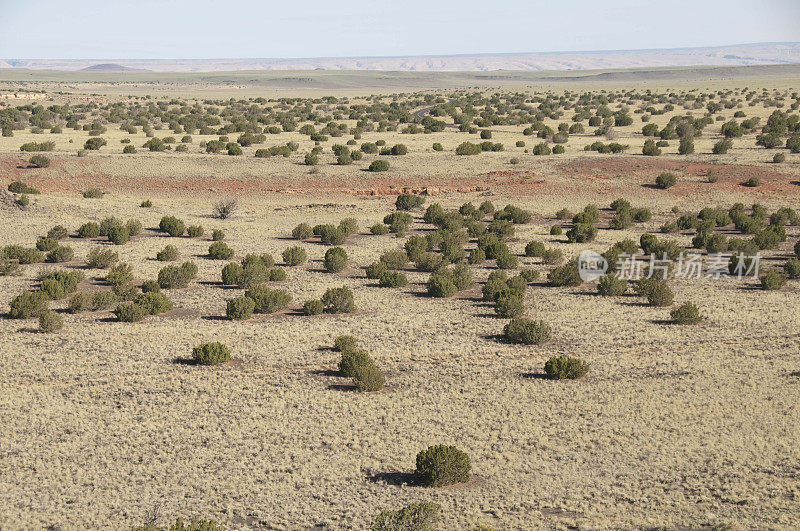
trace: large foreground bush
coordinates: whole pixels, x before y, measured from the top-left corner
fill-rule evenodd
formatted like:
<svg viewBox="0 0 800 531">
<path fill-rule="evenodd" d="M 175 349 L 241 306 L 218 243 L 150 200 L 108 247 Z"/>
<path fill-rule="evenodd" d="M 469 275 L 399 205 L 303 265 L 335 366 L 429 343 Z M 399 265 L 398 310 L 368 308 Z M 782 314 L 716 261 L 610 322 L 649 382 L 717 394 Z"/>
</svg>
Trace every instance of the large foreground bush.
<svg viewBox="0 0 800 531">
<path fill-rule="evenodd" d="M 436 445 L 418 453 L 416 459 L 416 473 L 419 480 L 424 486 L 439 487 L 469 481 L 471 468 L 470 460 L 468 455 L 454 446 Z"/>
</svg>

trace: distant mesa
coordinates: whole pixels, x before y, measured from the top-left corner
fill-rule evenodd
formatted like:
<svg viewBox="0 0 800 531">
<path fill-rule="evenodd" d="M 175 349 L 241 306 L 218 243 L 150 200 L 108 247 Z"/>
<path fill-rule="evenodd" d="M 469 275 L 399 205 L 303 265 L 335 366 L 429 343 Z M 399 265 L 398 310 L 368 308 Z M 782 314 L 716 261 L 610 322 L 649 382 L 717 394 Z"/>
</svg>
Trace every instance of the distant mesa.
<svg viewBox="0 0 800 531">
<path fill-rule="evenodd" d="M 113 63 L 103 63 L 101 64 L 97 64 L 81 69 L 83 71 L 101 71 L 112 72 L 135 71 L 147 71 L 144 69 L 140 69 L 132 68 L 117 64 Z"/>
</svg>

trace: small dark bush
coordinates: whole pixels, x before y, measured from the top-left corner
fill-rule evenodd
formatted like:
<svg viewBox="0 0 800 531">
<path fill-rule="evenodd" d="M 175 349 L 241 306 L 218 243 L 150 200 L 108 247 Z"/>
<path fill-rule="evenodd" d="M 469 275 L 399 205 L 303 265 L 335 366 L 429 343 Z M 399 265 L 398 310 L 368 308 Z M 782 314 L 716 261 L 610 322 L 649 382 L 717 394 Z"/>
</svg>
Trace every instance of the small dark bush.
<svg viewBox="0 0 800 531">
<path fill-rule="evenodd" d="M 187 233 L 188 237 L 192 238 L 196 238 L 200 237 L 204 234 L 204 230 L 202 226 L 198 225 L 194 225 L 187 228 Z"/>
<path fill-rule="evenodd" d="M 229 362 L 231 358 L 230 349 L 224 344 L 217 342 L 210 343 L 204 343 L 194 348 L 192 354 L 196 363 L 200 365 L 218 365 Z"/>
<path fill-rule="evenodd" d="M 436 445 L 418 453 L 416 459 L 416 473 L 421 484 L 431 487 L 440 487 L 469 481 L 471 468 L 470 460 L 468 455 L 454 446 Z"/>
<path fill-rule="evenodd" d="M 767 290 L 779 290 L 785 286 L 787 280 L 786 276 L 777 270 L 774 269 L 761 276 L 760 280 L 762 289 Z"/>
<path fill-rule="evenodd" d="M 362 392 L 373 392 L 381 390 L 385 384 L 385 379 L 381 371 L 373 365 L 362 365 L 355 368 L 353 376 L 353 381 L 357 391 Z"/>
<path fill-rule="evenodd" d="M 83 198 L 99 199 L 103 197 L 105 193 L 101 189 L 97 188 L 89 188 L 82 193 Z"/>
<path fill-rule="evenodd" d="M 627 291 L 628 285 L 628 281 L 613 274 L 606 274 L 599 279 L 598 286 L 598 293 L 602 296 L 621 296 Z"/>
<path fill-rule="evenodd" d="M 429 502 L 412 503 L 398 510 L 386 510 L 379 513 L 372 526 L 372 531 L 397 531 L 401 530 L 412 531 L 431 531 L 436 529 L 441 519 L 441 506 L 435 503 Z"/>
<path fill-rule="evenodd" d="M 49 167 L 50 163 L 49 157 L 42 155 L 36 155 L 32 156 L 29 160 L 29 163 L 33 166 L 39 168 L 45 168 Z"/>
<path fill-rule="evenodd" d="M 133 303 L 142 307 L 147 315 L 157 315 L 168 311 L 173 308 L 173 303 L 163 294 L 159 292 L 152 292 L 142 293 L 136 296 Z"/>
<path fill-rule="evenodd" d="M 127 227 L 123 226 L 114 226 L 110 228 L 108 236 L 109 241 L 116 245 L 122 245 L 126 243 L 130 240 L 130 233 Z"/>
<path fill-rule="evenodd" d="M 212 232 L 212 241 L 223 241 L 225 238 L 225 234 L 223 230 L 219 229 L 214 229 Z"/>
<path fill-rule="evenodd" d="M 410 211 L 416 208 L 421 207 L 425 200 L 425 198 L 421 196 L 407 193 L 401 193 L 397 198 L 395 204 L 396 209 L 402 211 Z"/>
<path fill-rule="evenodd" d="M 566 379 L 580 379 L 588 373 L 589 365 L 578 358 L 565 356 L 553 356 L 545 364 L 544 369 L 546 374 L 549 378 L 557 380 Z"/>
<path fill-rule="evenodd" d="M 398 271 L 394 271 L 390 270 L 383 273 L 379 278 L 379 285 L 382 287 L 388 287 L 392 288 L 403 287 L 408 284 L 408 280 L 405 274 Z"/>
<path fill-rule="evenodd" d="M 159 229 L 173 237 L 178 237 L 183 235 L 186 229 L 183 221 L 173 216 L 164 216 L 159 223 Z"/>
<path fill-rule="evenodd" d="M 657 176 L 656 181 L 656 186 L 662 189 L 666 189 L 674 186 L 677 182 L 677 177 L 675 174 L 664 172 Z"/>
<path fill-rule="evenodd" d="M 132 267 L 126 263 L 118 263 L 111 267 L 106 275 L 106 281 L 113 286 L 122 286 L 129 283 L 133 280 Z"/>
<path fill-rule="evenodd" d="M 299 240 L 304 240 L 310 238 L 313 234 L 312 229 L 309 225 L 305 223 L 301 223 L 294 228 L 292 232 L 292 237 Z"/>
<path fill-rule="evenodd" d="M 251 317 L 255 308 L 255 302 L 251 299 L 245 296 L 241 296 L 228 300 L 226 307 L 226 315 L 229 320 L 246 320 Z"/>
<path fill-rule="evenodd" d="M 52 333 L 62 329 L 63 327 L 63 319 L 60 314 L 50 309 L 39 314 L 39 331 L 45 333 Z"/>
<path fill-rule="evenodd" d="M 672 305 L 674 298 L 674 294 L 665 281 L 656 281 L 648 290 L 647 294 L 646 294 L 649 306 L 663 307 Z"/>
<path fill-rule="evenodd" d="M 505 336 L 512 342 L 530 345 L 538 345 L 549 341 L 551 337 L 551 329 L 544 321 L 537 321 L 527 318 L 515 318 L 506 325 L 504 329 Z"/>
<path fill-rule="evenodd" d="M 324 310 L 324 306 L 321 300 L 308 300 L 304 302 L 302 311 L 304 315 L 310 316 L 322 314 Z"/>
<path fill-rule="evenodd" d="M 238 262 L 231 262 L 223 267 L 221 274 L 222 285 L 236 285 L 240 283 L 244 269 Z"/>
<path fill-rule="evenodd" d="M 389 165 L 388 161 L 380 159 L 375 160 L 369 165 L 368 170 L 371 172 L 381 172 L 389 170 Z"/>
<path fill-rule="evenodd" d="M 696 324 L 702 321 L 702 317 L 700 314 L 699 310 L 695 304 L 691 302 L 687 302 L 682 305 L 672 310 L 670 314 L 672 321 L 677 324 Z"/>
<path fill-rule="evenodd" d="M 329 288 L 323 295 L 322 300 L 326 313 L 351 313 L 356 311 L 356 308 L 352 291 L 347 286 L 336 288 Z"/>
<path fill-rule="evenodd" d="M 334 247 L 327 250 L 324 257 L 324 265 L 326 270 L 331 273 L 337 273 L 343 270 L 346 266 L 348 257 L 346 251 L 340 247 Z"/>
<path fill-rule="evenodd" d="M 176 247 L 172 245 L 166 245 L 162 250 L 158 252 L 156 256 L 157 260 L 162 262 L 169 261 L 176 261 L 179 257 L 179 253 Z"/>
<path fill-rule="evenodd" d="M 35 292 L 25 291 L 10 301 L 10 307 L 9 316 L 13 319 L 27 319 L 37 317 L 48 310 L 48 296 L 42 292 Z"/>
<path fill-rule="evenodd" d="M 550 271 L 548 275 L 548 283 L 552 286 L 560 287 L 563 286 L 579 286 L 584 282 L 580 277 L 576 261 L 572 260 L 571 261 Z"/>
<path fill-rule="evenodd" d="M 216 217 L 220 219 L 226 219 L 234 215 L 238 208 L 238 201 L 235 199 L 226 199 L 215 202 L 213 206 L 213 212 Z"/>
<path fill-rule="evenodd" d="M 307 259 L 307 255 L 305 249 L 299 246 L 294 246 L 288 248 L 283 251 L 282 256 L 284 263 L 289 266 L 296 266 L 305 263 Z"/>
<path fill-rule="evenodd" d="M 46 258 L 48 262 L 55 263 L 60 263 L 67 262 L 72 260 L 74 256 L 74 252 L 71 247 L 59 245 L 48 253 Z"/>
<path fill-rule="evenodd" d="M 284 309 L 291 301 L 292 297 L 287 291 L 279 289 L 273 289 L 268 287 L 264 284 L 260 284 L 249 288 L 244 295 L 254 301 L 254 313 L 272 313 Z"/>
<path fill-rule="evenodd" d="M 118 321 L 123 322 L 138 322 L 142 320 L 147 316 L 147 312 L 144 307 L 141 306 L 132 302 L 126 302 L 119 305 L 114 311 L 114 313 Z"/>
<path fill-rule="evenodd" d="M 211 259 L 218 260 L 227 260 L 233 257 L 234 251 L 223 241 L 218 241 L 212 243 L 209 247 L 208 253 Z"/>
</svg>

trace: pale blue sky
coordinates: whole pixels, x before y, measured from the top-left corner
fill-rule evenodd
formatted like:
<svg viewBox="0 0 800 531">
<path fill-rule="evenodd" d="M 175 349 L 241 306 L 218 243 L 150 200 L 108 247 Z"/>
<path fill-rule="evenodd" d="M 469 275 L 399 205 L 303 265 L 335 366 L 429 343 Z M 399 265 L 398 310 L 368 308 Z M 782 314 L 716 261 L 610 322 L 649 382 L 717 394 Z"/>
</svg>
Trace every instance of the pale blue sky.
<svg viewBox="0 0 800 531">
<path fill-rule="evenodd" d="M 0 0 L 0 58 L 28 59 L 37 58 L 271 58 L 457 54 L 666 48 L 800 40 L 800 0 L 569 0 L 557 1 L 523 0 L 442 1 L 324 0 L 284 1 L 226 0 Z"/>
</svg>

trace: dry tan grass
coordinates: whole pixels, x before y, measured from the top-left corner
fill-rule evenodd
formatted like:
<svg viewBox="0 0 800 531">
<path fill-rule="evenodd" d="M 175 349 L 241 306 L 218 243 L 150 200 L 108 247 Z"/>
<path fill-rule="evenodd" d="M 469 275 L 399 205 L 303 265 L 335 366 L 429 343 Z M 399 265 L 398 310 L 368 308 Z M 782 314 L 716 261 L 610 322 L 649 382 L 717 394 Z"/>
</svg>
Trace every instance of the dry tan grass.
<svg viewBox="0 0 800 531">
<path fill-rule="evenodd" d="M 499 342 L 505 320 L 496 318 L 476 290 L 445 301 L 421 296 L 428 275 L 409 270 L 410 286 L 399 290 L 378 288 L 359 269 L 403 242 L 391 236 L 368 236 L 366 229 L 392 209 L 393 195 L 366 197 L 343 192 L 397 193 L 403 186 L 440 188 L 435 200 L 447 207 L 490 199 L 500 207 L 509 201 L 537 213 L 534 223 L 520 227 L 511 249 L 519 254 L 533 238 L 573 255 L 586 248 L 603 250 L 615 241 L 658 230 L 675 204 L 685 211 L 759 201 L 771 208 L 799 205 L 797 154 L 781 165 L 765 164 L 772 152 L 752 148 L 750 136 L 726 156 L 617 157 L 581 152 L 593 138 L 572 135 L 564 157 L 533 157 L 512 146 L 518 138 L 533 146 L 535 139 L 499 127 L 492 141 L 504 142 L 507 151 L 460 158 L 451 153 L 465 134 L 410 135 L 366 133 L 362 141 L 406 142 L 412 153 L 391 159 L 393 170 L 377 178 L 357 166 L 335 167 L 329 152 L 319 175 L 309 175 L 299 158 L 254 159 L 250 147 L 241 158 L 200 154 L 196 134 L 191 154 L 119 154 L 123 134 L 109 128 L 109 146 L 82 159 L 74 156 L 86 133 L 59 134 L 51 168 L 39 170 L 20 168 L 19 144 L 54 136 L 22 134 L 0 139 L 4 187 L 14 177 L 46 190 L 27 211 L 0 210 L 0 245 L 31 244 L 56 223 L 75 231 L 83 222 L 110 216 L 139 219 L 148 230 L 166 213 L 205 227 L 203 239 L 167 238 L 149 230 L 116 250 L 140 280 L 153 279 L 162 265 L 154 255 L 169 242 L 199 265 L 198 280 L 187 289 L 167 291 L 177 309 L 134 325 L 110 321 L 110 312 L 64 314 L 65 329 L 55 334 L 35 334 L 36 322 L 0 319 L 0 419 L 0 520 L 4 528 L 125 528 L 142 522 L 157 505 L 164 516 L 209 516 L 233 528 L 366 528 L 379 511 L 426 499 L 443 505 L 445 529 L 466 529 L 481 523 L 505 529 L 584 527 L 627 528 L 717 525 L 787 529 L 800 525 L 798 491 L 800 368 L 797 280 L 778 293 L 753 289 L 754 281 L 675 281 L 676 303 L 695 301 L 708 320 L 698 327 L 665 325 L 670 309 L 645 307 L 637 297 L 597 298 L 594 287 L 553 288 L 537 283 L 526 293 L 526 314 L 549 322 L 554 341 L 535 348 Z M 241 322 L 224 321 L 225 301 L 242 292 L 217 285 L 224 262 L 206 259 L 211 229 L 222 228 L 238 259 L 249 252 L 279 253 L 296 242 L 287 238 L 297 222 L 333 223 L 356 216 L 362 230 L 345 244 L 351 265 L 335 276 L 321 272 L 325 246 L 304 242 L 311 263 L 287 270 L 288 279 L 278 284 L 293 295 L 292 310 L 332 286 L 350 285 L 360 311 L 354 315 L 303 317 L 291 311 Z M 556 209 L 579 209 L 591 202 L 603 207 L 621 195 L 654 211 L 654 219 L 629 231 L 601 230 L 597 242 L 579 246 L 548 235 Z M 395 484 L 413 469 L 416 452 L 437 443 L 455 444 L 470 454 L 477 480 L 468 486 L 434 490 Z M 327 374 L 339 359 L 329 348 L 337 334 L 355 334 L 387 375 L 388 390 L 364 395 L 342 389 L 349 382 Z M 593 365 L 586 380 L 560 383 L 538 378 L 546 359 L 557 354 L 579 355 Z M 198 343 L 215 340 L 230 345 L 235 361 L 224 367 L 204 368 L 181 363 Z M 16 277 L 0 277 L 0 309 L 22 290 L 32 288 L 41 264 Z M 229 221 L 210 218 L 212 200 L 231 195 L 240 198 L 239 213 Z M 678 172 L 680 183 L 666 192 L 645 187 L 664 168 Z M 638 154 L 642 141 L 639 123 L 622 130 L 620 140 Z M 78 268 L 96 242 L 70 239 Z M 101 200 L 82 199 L 77 192 L 95 184 L 111 192 Z M 789 239 L 769 263 L 779 265 L 799 236 L 792 226 Z M 738 184 L 755 171 L 764 176 L 761 188 L 744 188 Z M 703 182 L 709 163 L 718 163 L 719 183 Z M 87 289 L 99 289 L 100 271 L 87 271 Z M 699 152 L 711 151 L 712 134 L 697 142 Z M 476 279 L 483 282 L 493 268 L 476 267 Z M 548 272 L 537 259 L 522 258 L 521 263 Z M 300 138 L 282 133 L 267 145 Z M 431 143 L 442 142 L 448 153 L 433 153 Z M 148 196 L 155 204 L 150 210 L 137 207 Z M 486 186 L 490 191 L 452 191 Z M 676 237 L 687 246 L 692 235 Z M 772 109 L 753 108 L 765 117 Z"/>
</svg>

